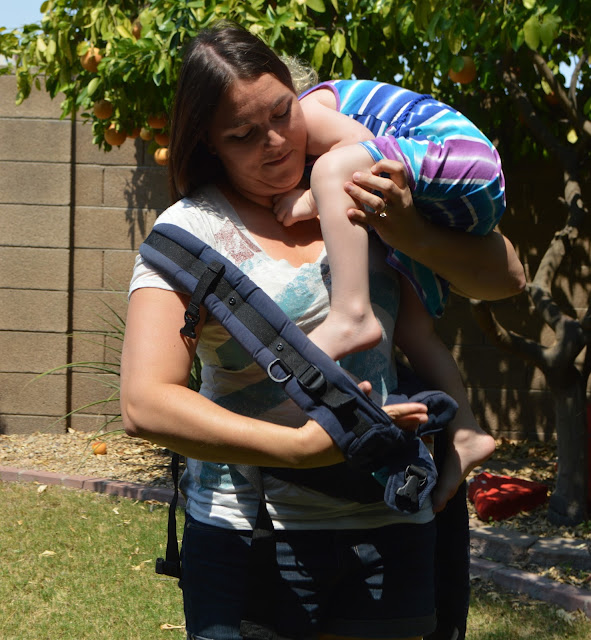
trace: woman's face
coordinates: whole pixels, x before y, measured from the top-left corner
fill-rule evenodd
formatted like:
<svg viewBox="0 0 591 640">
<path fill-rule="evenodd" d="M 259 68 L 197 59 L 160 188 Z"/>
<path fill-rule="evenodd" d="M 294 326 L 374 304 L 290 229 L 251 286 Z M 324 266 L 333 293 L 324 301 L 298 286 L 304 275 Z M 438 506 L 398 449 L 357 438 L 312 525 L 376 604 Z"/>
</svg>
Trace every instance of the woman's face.
<svg viewBox="0 0 591 640">
<path fill-rule="evenodd" d="M 307 133 L 303 114 L 296 95 L 271 74 L 265 74 L 254 80 L 235 80 L 220 102 L 209 130 L 208 145 L 223 163 L 228 179 L 237 191 L 253 201 L 268 205 L 272 196 L 293 189 L 301 180 L 305 165 Z"/>
</svg>

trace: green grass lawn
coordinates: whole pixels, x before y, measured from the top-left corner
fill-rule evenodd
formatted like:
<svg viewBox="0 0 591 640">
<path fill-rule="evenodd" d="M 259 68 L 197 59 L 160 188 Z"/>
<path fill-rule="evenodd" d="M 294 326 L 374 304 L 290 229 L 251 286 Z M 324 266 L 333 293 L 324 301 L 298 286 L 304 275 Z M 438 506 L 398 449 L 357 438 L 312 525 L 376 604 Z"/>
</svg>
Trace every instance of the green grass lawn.
<svg viewBox="0 0 591 640">
<path fill-rule="evenodd" d="M 167 507 L 53 486 L 42 488 L 36 484 L 0 483 L 0 639 L 6 640 L 125 640 L 184 639 L 182 603 L 176 580 L 154 574 L 154 559 L 165 553 Z M 475 582 L 467 638 L 471 640 L 556 640 L 560 639 L 587 640 L 591 637 L 591 622 L 581 615 L 570 615 L 549 605 L 517 596 L 497 593 L 493 586 Z"/>
</svg>

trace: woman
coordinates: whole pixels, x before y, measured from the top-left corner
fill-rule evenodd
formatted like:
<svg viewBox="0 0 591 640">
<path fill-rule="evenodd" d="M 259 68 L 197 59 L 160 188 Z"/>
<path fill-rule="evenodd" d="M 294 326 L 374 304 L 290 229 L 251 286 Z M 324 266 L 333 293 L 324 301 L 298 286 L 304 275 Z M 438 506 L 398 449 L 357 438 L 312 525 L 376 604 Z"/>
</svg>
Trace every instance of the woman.
<svg viewBox="0 0 591 640">
<path fill-rule="evenodd" d="M 216 321 L 202 313 L 195 340 L 182 337 L 178 330 L 188 299 L 138 258 L 132 281 L 122 365 L 122 413 L 126 431 L 174 450 L 189 458 L 181 486 L 187 498 L 187 519 L 183 544 L 183 589 L 188 637 L 233 640 L 241 637 L 239 628 L 247 593 L 249 541 L 258 506 L 257 494 L 233 466 L 237 464 L 300 468 L 330 466 L 343 458 L 326 432 L 306 416 L 258 369 Z M 200 34 L 191 44 L 184 59 L 172 122 L 170 176 L 174 205 L 158 218 L 191 231 L 239 266 L 307 333 L 320 323 L 329 309 L 329 272 L 318 222 L 313 219 L 288 228 L 274 220 L 272 198 L 299 185 L 305 166 L 306 129 L 287 68 L 264 44 L 237 26 L 223 26 Z M 432 631 L 435 625 L 433 583 L 434 523 L 430 505 L 413 515 L 397 515 L 382 503 L 360 505 L 265 476 L 266 500 L 278 534 L 277 554 L 281 577 L 275 588 L 277 638 L 418 638 Z M 490 259 L 481 271 L 497 270 L 506 296 L 519 289 L 518 260 L 500 236 L 474 239 L 445 233 L 418 220 L 405 184 L 379 177 L 381 170 L 396 172 L 397 166 L 386 164 L 346 186 L 359 201 L 371 204 L 376 198 L 364 189 L 380 188 L 390 206 L 391 224 L 374 225 L 384 237 L 399 233 L 405 252 L 422 258 L 423 246 L 438 245 L 429 265 L 470 295 L 488 296 L 485 284 L 464 271 L 477 272 L 481 260 Z M 377 349 L 351 356 L 347 368 L 382 397 L 397 384 L 390 360 L 398 290 L 397 274 L 385 264 L 382 242 L 372 239 L 370 273 L 377 286 L 373 292 L 386 338 Z M 398 425 L 412 427 L 425 420 L 425 406 L 409 403 L 386 408 Z M 200 394 L 185 388 L 196 352 L 203 364 Z M 365 221 L 365 214 L 358 210 L 350 215 Z M 460 250 L 466 253 L 465 262 L 456 257 Z M 420 244 L 414 228 L 421 226 Z"/>
</svg>

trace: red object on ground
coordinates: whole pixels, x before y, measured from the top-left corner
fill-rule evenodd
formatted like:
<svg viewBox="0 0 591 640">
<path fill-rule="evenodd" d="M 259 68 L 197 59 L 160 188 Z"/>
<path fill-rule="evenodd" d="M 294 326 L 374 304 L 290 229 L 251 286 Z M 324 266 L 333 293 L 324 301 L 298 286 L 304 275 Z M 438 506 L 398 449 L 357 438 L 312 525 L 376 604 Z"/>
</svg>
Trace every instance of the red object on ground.
<svg viewBox="0 0 591 640">
<path fill-rule="evenodd" d="M 502 520 L 523 511 L 530 510 L 547 502 L 548 498 L 548 487 L 541 483 L 504 476 L 498 476 L 484 471 L 473 479 L 468 488 L 468 497 L 474 503 L 475 509 L 480 519 L 487 521 L 491 519 L 496 520 Z"/>
</svg>

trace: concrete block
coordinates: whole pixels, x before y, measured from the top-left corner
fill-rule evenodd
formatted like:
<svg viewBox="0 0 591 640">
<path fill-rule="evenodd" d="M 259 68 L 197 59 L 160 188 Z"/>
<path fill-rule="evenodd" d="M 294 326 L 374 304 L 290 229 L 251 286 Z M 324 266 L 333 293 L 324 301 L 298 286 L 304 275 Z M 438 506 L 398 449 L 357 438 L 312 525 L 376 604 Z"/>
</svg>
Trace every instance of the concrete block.
<svg viewBox="0 0 591 640">
<path fill-rule="evenodd" d="M 56 416 L 42 416 L 8 414 L 0 415 L 0 434 L 31 434 L 36 432 L 61 434 L 65 432 L 65 422 L 59 421 Z"/>
<path fill-rule="evenodd" d="M 100 207 L 103 202 L 103 187 L 104 167 L 99 165 L 85 165 L 77 164 L 75 170 L 75 182 L 76 206 L 87 206 Z"/>
<path fill-rule="evenodd" d="M 90 480 L 89 476 L 77 475 L 71 475 L 62 477 L 62 486 L 70 488 L 79 489 L 84 489 L 84 484 Z"/>
<path fill-rule="evenodd" d="M 2 371 L 7 372 L 32 373 L 41 373 L 62 365 L 66 363 L 67 353 L 67 335 L 53 333 L 6 331 L 0 331 L 0 352 L 2 356 Z"/>
<path fill-rule="evenodd" d="M 15 75 L 5 75 L 0 77 L 0 118 L 5 117 L 36 118 L 49 118 L 58 119 L 62 116 L 60 107 L 63 96 L 58 96 L 52 100 L 50 96 L 44 89 L 38 90 L 34 88 L 31 92 L 30 96 L 20 105 L 16 105 L 16 94 L 17 90 L 16 79 Z"/>
<path fill-rule="evenodd" d="M 117 251 L 109 250 L 104 252 L 104 282 L 103 286 L 118 291 L 128 292 L 129 286 L 137 253 L 136 251 Z"/>
<path fill-rule="evenodd" d="M 95 290 L 103 288 L 103 271 L 104 251 L 97 249 L 76 249 L 74 252 L 74 288 L 78 290 L 82 289 Z"/>
<path fill-rule="evenodd" d="M 0 288 L 27 289 L 33 290 L 37 289 L 61 291 L 67 290 L 69 273 L 69 252 L 65 249 L 60 249 L 8 247 L 0 247 Z"/>
<path fill-rule="evenodd" d="M 32 374 L 8 373 L 0 372 L 0 414 L 7 416 L 11 414 L 30 416 L 51 416 L 60 417 L 66 413 L 66 374 L 58 374 L 37 378 Z"/>
<path fill-rule="evenodd" d="M 92 373 L 84 373 L 74 372 L 72 378 L 72 387 L 71 398 L 72 408 L 75 409 L 82 407 L 88 407 L 84 410 L 84 414 L 109 415 L 117 414 L 120 408 L 118 391 L 119 381 L 116 376 L 108 374 Z M 111 397 L 114 393 L 116 399 L 106 402 L 107 398 Z M 92 403 L 92 407 L 87 406 Z"/>
<path fill-rule="evenodd" d="M 26 119 L 11 118 L 9 119 L 0 119 L 0 160 L 11 161 L 69 163 L 71 156 L 71 125 L 69 121 Z"/>
<path fill-rule="evenodd" d="M 46 163 L 0 162 L 0 203 L 7 204 L 69 205 L 70 200 L 70 164 Z"/>
<path fill-rule="evenodd" d="M 574 570 L 578 570 L 591 571 L 591 554 L 589 546 L 587 542 L 573 539 L 555 538 L 540 538 L 529 550 L 529 559 L 532 563 L 543 566 L 567 565 Z"/>
<path fill-rule="evenodd" d="M 106 485 L 109 483 L 109 480 L 105 478 L 88 478 L 83 481 L 83 489 L 93 491 L 99 493 L 104 493 Z"/>
<path fill-rule="evenodd" d="M 140 245 L 150 232 L 159 212 L 153 210 L 143 211 L 119 208 L 78 207 L 76 211 L 75 228 L 76 248 L 89 248 L 130 250 L 137 251 Z"/>
<path fill-rule="evenodd" d="M 484 386 L 488 388 L 527 388 L 527 374 L 529 369 L 526 363 L 518 358 L 509 356 L 494 347 L 486 345 L 479 346 L 475 345 L 463 346 L 454 346 L 451 351 L 457 363 L 464 380 L 469 381 L 472 386 Z"/>
<path fill-rule="evenodd" d="M 23 204 L 19 205 L 0 204 L 0 246 L 13 246 L 67 248 L 69 244 L 69 224 L 70 210 L 68 206 L 58 206 L 44 205 L 36 206 Z"/>
<path fill-rule="evenodd" d="M 72 346 L 72 362 L 105 362 L 105 336 L 98 332 L 92 333 L 76 332 L 73 337 Z"/>
<path fill-rule="evenodd" d="M 122 317 L 124 317 L 127 309 L 127 296 L 123 293 L 119 292 L 101 291 L 78 291 L 74 293 L 73 306 L 73 329 L 76 331 L 97 331 L 101 332 L 109 327 L 103 318 L 112 319 L 110 308 Z"/>
<path fill-rule="evenodd" d="M 152 209 L 163 210 L 171 204 L 168 194 L 167 175 L 166 167 L 159 167 L 151 168 L 145 167 L 137 168 L 115 167 L 106 167 L 104 182 L 104 204 L 108 207 L 119 207 L 130 209 L 148 210 Z"/>
<path fill-rule="evenodd" d="M 143 161 L 143 148 L 144 142 L 140 139 L 128 139 L 119 147 L 114 147 L 111 151 L 107 152 L 92 143 L 92 129 L 91 124 L 78 121 L 76 129 L 76 160 L 77 164 L 94 164 L 104 166 L 114 165 L 121 166 L 130 166 L 135 167 Z"/>
<path fill-rule="evenodd" d="M 49 332 L 67 332 L 67 293 L 56 291 L 36 291 L 5 289 L 0 289 L 0 330 L 32 331 Z"/>
<path fill-rule="evenodd" d="M 524 534 L 514 531 L 501 529 L 496 527 L 484 526 L 472 527 L 470 531 L 470 545 L 472 553 L 477 556 L 486 558 L 493 561 L 508 563 L 523 560 L 527 558 L 529 549 L 538 541 L 538 537 Z"/>
<path fill-rule="evenodd" d="M 0 482 L 18 482 L 20 470 L 19 468 L 13 467 L 0 466 Z"/>
<path fill-rule="evenodd" d="M 96 414 L 93 415 L 78 413 L 71 416 L 71 427 L 77 431 L 84 432 L 90 434 L 95 434 L 103 430 L 106 421 L 113 416 L 104 416 Z M 110 423 L 106 430 L 111 430 L 121 428 L 121 422 Z"/>
</svg>

